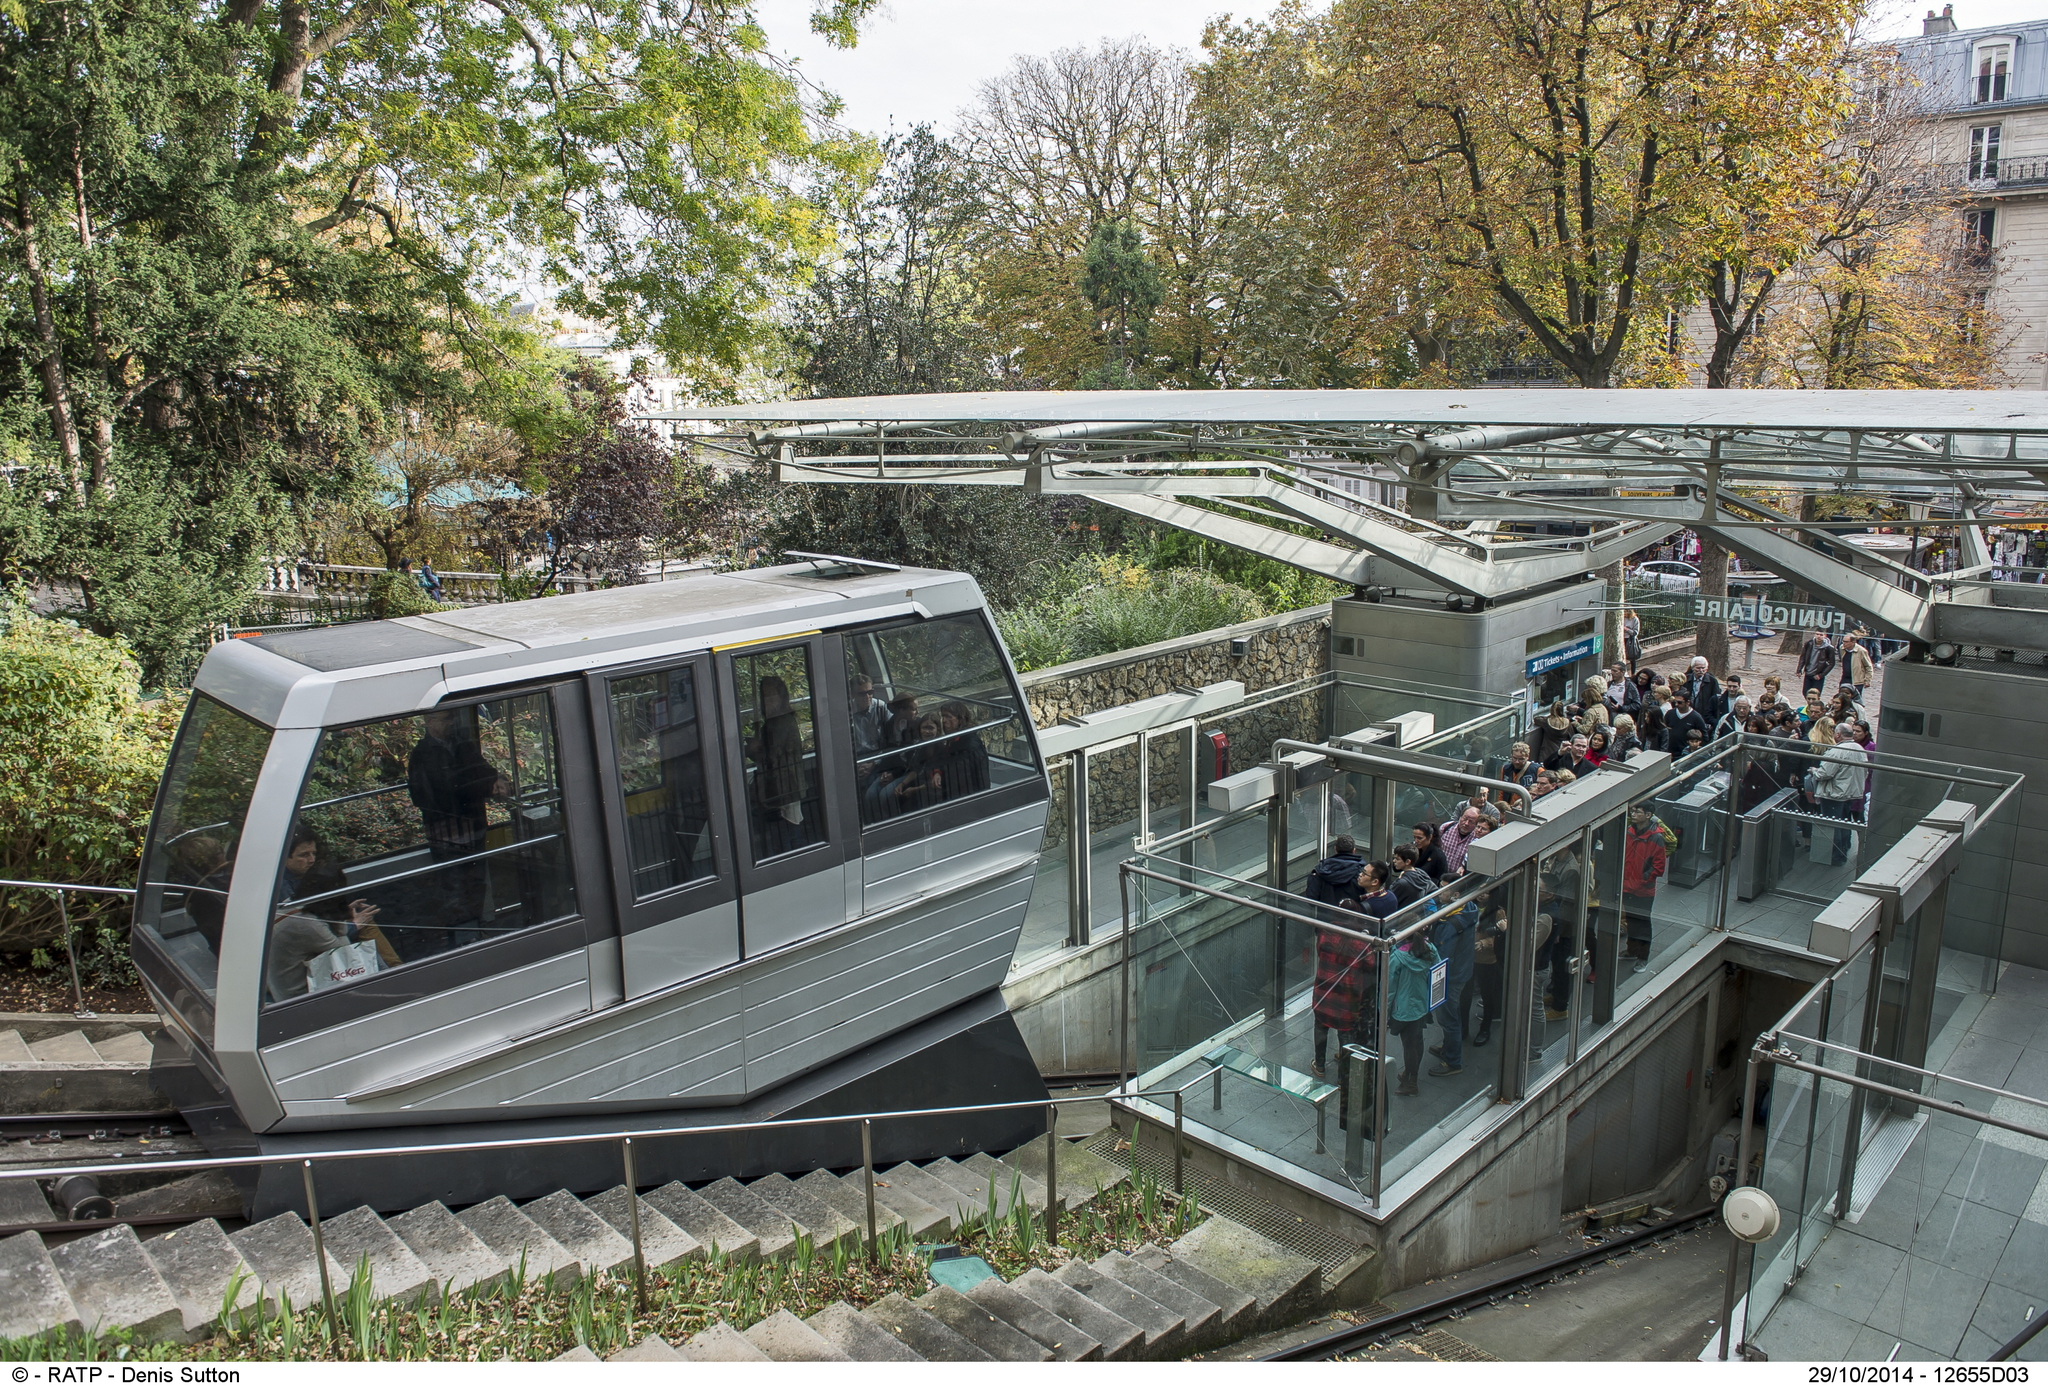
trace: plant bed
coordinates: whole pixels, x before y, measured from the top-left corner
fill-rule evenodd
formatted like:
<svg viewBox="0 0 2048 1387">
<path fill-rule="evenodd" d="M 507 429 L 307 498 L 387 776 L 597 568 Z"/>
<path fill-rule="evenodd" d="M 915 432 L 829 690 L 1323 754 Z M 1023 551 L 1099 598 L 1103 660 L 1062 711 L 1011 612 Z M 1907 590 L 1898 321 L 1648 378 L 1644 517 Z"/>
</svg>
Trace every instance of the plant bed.
<svg viewBox="0 0 2048 1387">
<path fill-rule="evenodd" d="M 861 1309 L 895 1292 L 912 1299 L 931 1289 L 930 1260 L 900 1228 L 882 1237 L 878 1262 L 844 1243 L 820 1250 L 802 1237 L 786 1257 L 766 1263 L 716 1256 L 647 1273 L 647 1309 L 640 1309 L 631 1273 L 599 1273 L 567 1288 L 513 1272 L 490 1288 L 433 1303 L 380 1301 L 364 1266 L 349 1285 L 335 1287 L 340 1336 L 331 1331 L 323 1306 L 283 1306 L 278 1313 L 231 1312 L 213 1335 L 195 1343 L 134 1343 L 126 1333 L 74 1335 L 60 1331 L 0 1342 L 0 1358 L 58 1361 L 178 1361 L 551 1360 L 582 1344 L 601 1358 L 630 1347 L 651 1333 L 677 1345 L 721 1320 L 742 1331 L 783 1309 L 802 1319 L 839 1300 Z M 1016 1218 L 971 1226 L 958 1240 L 959 1250 L 984 1257 L 1008 1280 L 1033 1266 L 1045 1269 L 1178 1238 L 1206 1217 L 1142 1177 L 1060 1217 L 1060 1247 L 1045 1243 L 1042 1213 L 1034 1221 Z"/>
<path fill-rule="evenodd" d="M 71 1014 L 76 1008 L 67 965 L 60 952 L 51 968 L 36 968 L 26 957 L 0 957 L 0 1012 Z M 137 1015 L 154 1013 L 155 1007 L 139 983 L 122 986 L 97 985 L 86 976 L 83 991 L 87 1008 L 106 1015 Z"/>
</svg>

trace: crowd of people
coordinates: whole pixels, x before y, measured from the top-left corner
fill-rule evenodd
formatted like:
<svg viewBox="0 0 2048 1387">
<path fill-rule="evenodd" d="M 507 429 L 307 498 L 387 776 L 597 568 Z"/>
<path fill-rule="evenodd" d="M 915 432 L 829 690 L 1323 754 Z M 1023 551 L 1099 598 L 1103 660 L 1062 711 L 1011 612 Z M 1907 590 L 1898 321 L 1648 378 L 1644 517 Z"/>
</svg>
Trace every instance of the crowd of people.
<svg viewBox="0 0 2048 1387">
<path fill-rule="evenodd" d="M 1576 700 L 1554 700 L 1504 760 L 1486 767 L 1491 779 L 1526 788 L 1533 801 L 1555 792 L 1613 759 L 1647 750 L 1668 752 L 1678 761 L 1733 733 L 1751 734 L 1738 800 L 1744 812 L 1784 788 L 1794 788 L 1808 814 L 1842 821 L 1825 846 L 1832 864 L 1849 859 L 1855 825 L 1866 821 L 1875 736 L 1861 703 L 1883 651 L 1861 630 L 1835 641 L 1816 631 L 1800 653 L 1798 698 L 1789 696 L 1779 676 L 1766 674 L 1750 689 L 1741 673 L 1714 674 L 1702 656 L 1668 675 L 1629 660 L 1581 682 Z M 1327 1078 L 1331 1038 L 1376 1049 L 1380 1023 L 1378 967 L 1386 966 L 1386 1032 L 1400 1042 L 1400 1066 L 1391 1091 L 1398 1097 L 1419 1096 L 1424 1052 L 1437 1059 L 1427 1076 L 1447 1079 L 1463 1073 L 1464 1048 L 1486 1046 L 1502 1013 L 1508 918 L 1504 893 L 1488 891 L 1427 916 L 1429 923 L 1383 954 L 1384 920 L 1419 899 L 1454 897 L 1471 845 L 1501 825 L 1507 792 L 1480 790 L 1446 821 L 1417 823 L 1384 861 L 1367 860 L 1351 837 L 1340 837 L 1310 874 L 1305 893 L 1336 928 L 1317 930 L 1313 1073 Z M 1601 903 L 1573 838 L 1540 869 L 1532 959 L 1546 1020 L 1567 1019 L 1576 972 L 1593 966 L 1577 927 L 1606 911 L 1621 943 L 1617 964 L 1639 974 L 1650 967 L 1655 896 L 1679 843 L 1679 834 L 1646 802 L 1631 806 L 1621 837 L 1619 898 Z M 1432 997 L 1432 971 L 1442 965 L 1441 999 Z M 1818 862 L 1811 822 L 1801 828 Z M 1426 1044 L 1430 1023 L 1439 1028 L 1437 1043 Z"/>
<path fill-rule="evenodd" d="M 961 699 L 946 699 L 935 712 L 920 710 L 918 695 L 906 692 L 885 703 L 875 696 L 873 679 L 861 673 L 850 681 L 851 726 L 863 822 L 873 822 L 916 812 L 944 801 L 987 790 L 990 784 L 989 757 L 971 706 Z"/>
</svg>

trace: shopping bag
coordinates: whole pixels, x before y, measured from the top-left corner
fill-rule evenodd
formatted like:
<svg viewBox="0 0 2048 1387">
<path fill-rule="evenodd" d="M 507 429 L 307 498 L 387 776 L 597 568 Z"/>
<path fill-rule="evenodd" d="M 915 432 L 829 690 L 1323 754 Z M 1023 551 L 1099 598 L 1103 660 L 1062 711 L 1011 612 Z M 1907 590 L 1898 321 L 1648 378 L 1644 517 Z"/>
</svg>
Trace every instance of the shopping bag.
<svg viewBox="0 0 2048 1387">
<path fill-rule="evenodd" d="M 350 982 L 380 970 L 381 964 L 374 941 L 364 940 L 339 945 L 310 960 L 307 965 L 309 992 L 317 992 Z"/>
</svg>

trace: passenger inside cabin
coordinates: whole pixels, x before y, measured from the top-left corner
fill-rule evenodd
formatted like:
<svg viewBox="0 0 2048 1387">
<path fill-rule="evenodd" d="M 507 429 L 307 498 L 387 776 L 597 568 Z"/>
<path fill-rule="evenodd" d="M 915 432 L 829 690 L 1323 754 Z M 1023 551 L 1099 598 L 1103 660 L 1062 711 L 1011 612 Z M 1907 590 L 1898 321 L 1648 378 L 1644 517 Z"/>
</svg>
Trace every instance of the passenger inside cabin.
<svg viewBox="0 0 2048 1387">
<path fill-rule="evenodd" d="M 753 784 L 757 810 L 767 819 L 768 841 L 782 852 L 802 845 L 804 784 L 803 737 L 785 680 L 778 675 L 763 676 L 759 684 L 761 718 L 747 744 L 747 752 L 759 768 Z"/>
<path fill-rule="evenodd" d="M 232 872 L 232 863 L 220 841 L 210 834 L 195 834 L 177 841 L 172 849 L 174 879 L 190 887 L 183 894 L 187 913 L 195 923 L 198 932 L 217 957 L 219 953 L 227 892 Z"/>
<path fill-rule="evenodd" d="M 511 783 L 485 757 L 456 709 L 435 709 L 422 717 L 423 734 L 408 757 L 407 786 L 410 799 L 419 812 L 431 860 L 452 864 L 428 876 L 425 891 L 439 898 L 421 913 L 441 927 L 440 937 L 423 940 L 422 954 L 441 953 L 482 938 L 488 889 L 488 864 L 476 857 L 486 846 L 487 802 L 511 796 Z"/>
<path fill-rule="evenodd" d="M 850 681 L 849 687 L 852 740 L 856 758 L 869 758 L 884 749 L 886 732 L 890 720 L 889 711 L 873 694 L 873 680 L 865 674 L 856 674 Z M 862 772 L 864 777 L 871 772 L 864 766 Z"/>
<path fill-rule="evenodd" d="M 399 959 L 374 923 L 380 907 L 364 898 L 347 899 L 345 876 L 339 867 L 323 865 L 308 870 L 301 883 L 301 901 L 281 900 L 276 907 L 265 964 L 270 1000 L 277 1001 L 306 994 L 310 990 L 308 966 L 335 948 L 359 938 L 376 942 L 380 962 L 388 967 Z"/>
</svg>

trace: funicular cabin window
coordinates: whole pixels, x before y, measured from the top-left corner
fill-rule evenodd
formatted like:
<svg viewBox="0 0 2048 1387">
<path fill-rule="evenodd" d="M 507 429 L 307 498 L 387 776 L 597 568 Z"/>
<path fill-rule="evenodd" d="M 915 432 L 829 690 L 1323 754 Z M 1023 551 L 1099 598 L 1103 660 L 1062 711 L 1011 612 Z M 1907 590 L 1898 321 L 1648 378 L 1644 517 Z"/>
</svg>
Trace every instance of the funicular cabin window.
<svg viewBox="0 0 2048 1387">
<path fill-rule="evenodd" d="M 136 917 L 138 924 L 211 1000 L 215 994 L 217 966 L 229 886 L 256 781 L 272 738 L 271 730 L 203 695 L 193 699 L 164 780 Z"/>
<path fill-rule="evenodd" d="M 536 691 L 324 732 L 299 804 L 277 888 L 266 948 L 263 995 L 272 1004 L 503 937 L 576 912 L 564 827 L 557 737 L 552 696 Z"/>
<path fill-rule="evenodd" d="M 626 849 L 634 899 L 643 900 L 711 875 L 715 869 L 704 756 L 704 709 L 700 708 L 694 671 L 687 667 L 611 679 L 608 684 L 613 742 L 625 813 Z"/>
<path fill-rule="evenodd" d="M 1039 773 L 1020 710 L 1019 698 L 985 622 L 975 616 L 959 616 L 850 634 L 846 639 L 851 732 L 863 824 L 874 824 L 1033 778 Z"/>
<path fill-rule="evenodd" d="M 807 647 L 796 646 L 759 653 L 735 655 L 732 662 L 735 701 L 745 757 L 745 793 L 754 861 L 760 862 L 824 841 L 825 828 L 818 762 L 810 665 Z"/>
</svg>

